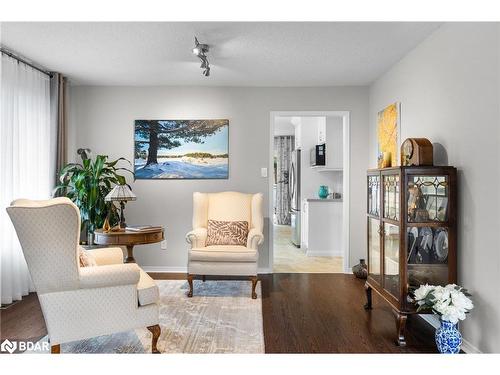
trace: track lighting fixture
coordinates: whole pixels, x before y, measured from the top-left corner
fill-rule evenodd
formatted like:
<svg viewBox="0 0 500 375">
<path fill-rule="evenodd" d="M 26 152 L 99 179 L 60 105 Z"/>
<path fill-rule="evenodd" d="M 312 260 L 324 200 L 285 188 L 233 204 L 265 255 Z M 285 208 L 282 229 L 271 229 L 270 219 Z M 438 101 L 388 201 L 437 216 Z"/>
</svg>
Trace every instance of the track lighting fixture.
<svg viewBox="0 0 500 375">
<path fill-rule="evenodd" d="M 210 65 L 208 59 L 207 54 L 209 51 L 209 46 L 206 44 L 200 44 L 196 36 L 195 38 L 195 46 L 192 50 L 193 54 L 195 54 L 201 61 L 201 63 L 200 68 L 203 69 L 203 75 L 207 77 L 210 75 Z"/>
</svg>

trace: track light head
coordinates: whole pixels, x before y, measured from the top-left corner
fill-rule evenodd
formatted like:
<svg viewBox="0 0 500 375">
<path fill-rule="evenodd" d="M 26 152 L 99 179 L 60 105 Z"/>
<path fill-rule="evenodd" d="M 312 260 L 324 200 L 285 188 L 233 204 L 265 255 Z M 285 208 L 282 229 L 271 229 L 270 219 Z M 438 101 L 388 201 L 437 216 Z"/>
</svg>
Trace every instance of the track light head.
<svg viewBox="0 0 500 375">
<path fill-rule="evenodd" d="M 192 48 L 192 53 L 197 56 L 201 61 L 200 69 L 204 69 L 202 74 L 207 77 L 210 75 L 210 66 L 207 55 L 209 51 L 209 46 L 206 44 L 200 44 L 196 36 L 195 37 L 195 45 L 193 49 Z"/>
</svg>

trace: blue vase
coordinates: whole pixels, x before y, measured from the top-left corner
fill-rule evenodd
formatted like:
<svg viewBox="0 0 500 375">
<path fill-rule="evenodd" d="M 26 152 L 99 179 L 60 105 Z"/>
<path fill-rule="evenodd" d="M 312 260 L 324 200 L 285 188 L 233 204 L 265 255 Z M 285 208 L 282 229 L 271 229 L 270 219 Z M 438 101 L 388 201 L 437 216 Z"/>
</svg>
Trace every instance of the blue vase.
<svg viewBox="0 0 500 375">
<path fill-rule="evenodd" d="M 327 198 L 329 193 L 328 192 L 328 187 L 326 186 L 320 186 L 318 193 L 319 198 L 324 199 L 326 199 Z"/>
<path fill-rule="evenodd" d="M 447 354 L 456 354 L 460 352 L 462 341 L 462 337 L 457 327 L 457 324 L 454 324 L 448 321 L 440 320 L 441 326 L 436 330 L 435 335 L 435 339 L 437 347 L 440 353 Z"/>
</svg>

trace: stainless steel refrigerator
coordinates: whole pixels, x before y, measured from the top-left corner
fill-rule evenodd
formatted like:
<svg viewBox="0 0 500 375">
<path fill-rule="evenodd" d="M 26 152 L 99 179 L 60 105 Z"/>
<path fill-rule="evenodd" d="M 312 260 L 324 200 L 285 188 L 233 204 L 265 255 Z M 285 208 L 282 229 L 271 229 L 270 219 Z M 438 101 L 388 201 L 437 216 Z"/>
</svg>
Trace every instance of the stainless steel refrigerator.
<svg viewBox="0 0 500 375">
<path fill-rule="evenodd" d="M 300 186 L 300 176 L 301 154 L 301 149 L 297 149 L 292 152 L 292 157 L 289 175 L 289 194 L 291 202 L 290 203 L 291 227 L 292 228 L 291 241 L 295 246 L 300 247 L 301 241 L 301 201 L 300 197 L 301 193 Z"/>
</svg>

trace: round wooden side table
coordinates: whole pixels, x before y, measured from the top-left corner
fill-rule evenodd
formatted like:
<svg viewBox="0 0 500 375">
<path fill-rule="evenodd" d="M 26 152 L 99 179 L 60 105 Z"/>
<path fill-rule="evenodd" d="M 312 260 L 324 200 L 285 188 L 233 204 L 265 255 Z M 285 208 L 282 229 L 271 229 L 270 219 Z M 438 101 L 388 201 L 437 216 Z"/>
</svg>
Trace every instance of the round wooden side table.
<svg viewBox="0 0 500 375">
<path fill-rule="evenodd" d="M 137 245 L 149 244 L 161 242 L 164 238 L 164 228 L 159 228 L 159 229 L 147 231 L 133 231 L 111 232 L 104 233 L 101 229 L 95 230 L 94 243 L 100 245 L 109 245 L 126 246 L 128 255 L 125 260 L 126 263 L 136 263 L 133 254 L 133 248 Z"/>
</svg>

